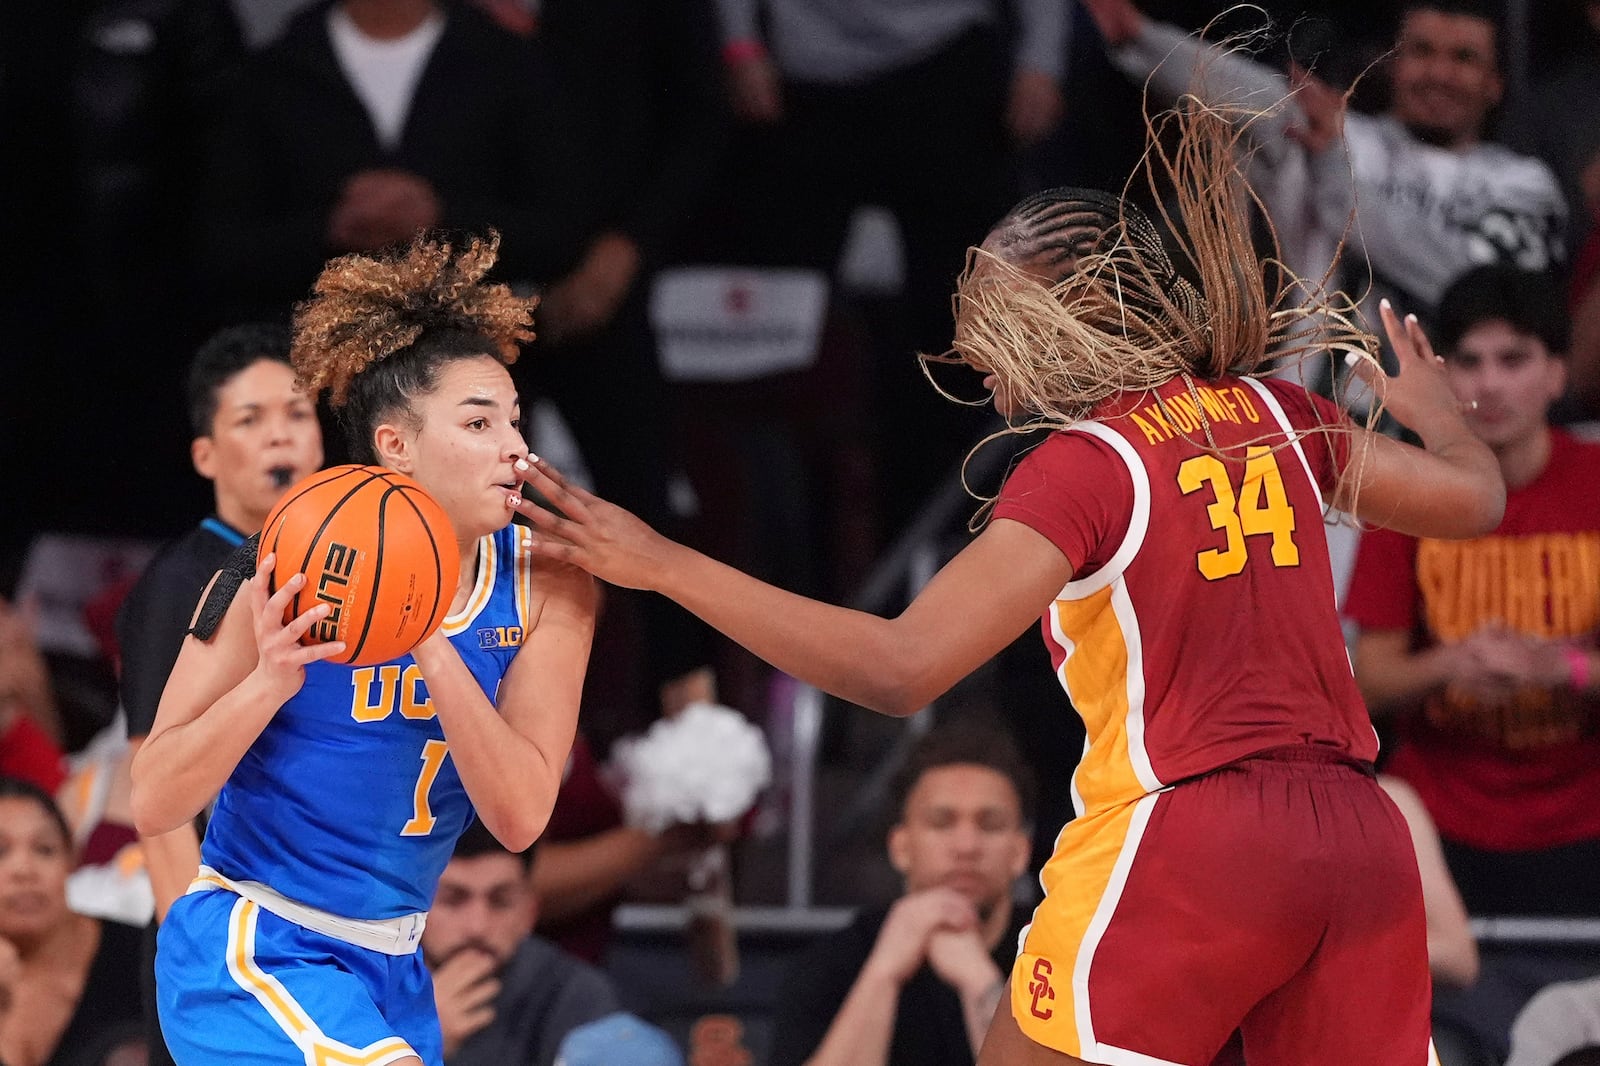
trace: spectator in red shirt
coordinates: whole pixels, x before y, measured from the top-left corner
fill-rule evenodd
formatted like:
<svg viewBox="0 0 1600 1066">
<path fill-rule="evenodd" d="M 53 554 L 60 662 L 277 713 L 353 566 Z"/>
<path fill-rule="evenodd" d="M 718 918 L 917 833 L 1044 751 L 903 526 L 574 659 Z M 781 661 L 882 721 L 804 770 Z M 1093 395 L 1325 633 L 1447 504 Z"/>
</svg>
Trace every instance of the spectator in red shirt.
<svg viewBox="0 0 1600 1066">
<path fill-rule="evenodd" d="M 1361 627 L 1354 658 L 1357 679 L 1375 719 L 1393 722 L 1399 742 L 1387 769 L 1413 787 L 1438 825 L 1446 857 L 1470 912 L 1478 914 L 1580 914 L 1600 911 L 1592 876 L 1600 861 L 1600 739 L 1595 732 L 1600 663 L 1594 644 L 1600 616 L 1600 449 L 1550 426 L 1546 412 L 1565 386 L 1567 325 L 1558 288 L 1548 278 L 1487 266 L 1461 277 L 1442 298 L 1437 329 L 1448 375 L 1475 433 L 1495 452 L 1509 491 L 1504 520 L 1492 533 L 1472 541 L 1419 540 L 1377 528 L 1363 536 L 1345 611 Z"/>
<path fill-rule="evenodd" d="M 0 775 L 21 778 L 53 794 L 67 777 L 59 741 L 60 729 L 49 672 L 33 634 L 32 626 L 26 611 L 0 597 Z"/>
</svg>

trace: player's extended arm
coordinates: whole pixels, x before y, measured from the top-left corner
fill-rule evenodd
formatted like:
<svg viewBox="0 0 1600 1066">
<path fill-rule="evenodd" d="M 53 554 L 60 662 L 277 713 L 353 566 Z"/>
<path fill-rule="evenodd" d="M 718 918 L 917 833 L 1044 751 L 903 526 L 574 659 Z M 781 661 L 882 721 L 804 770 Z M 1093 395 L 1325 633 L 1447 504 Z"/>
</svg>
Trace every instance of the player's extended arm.
<svg viewBox="0 0 1600 1066">
<path fill-rule="evenodd" d="M 1437 980 L 1463 987 L 1474 983 L 1479 973 L 1479 954 L 1466 909 L 1446 863 L 1437 830 L 1421 800 L 1410 786 L 1395 778 L 1380 777 L 1379 782 L 1398 807 L 1407 824 L 1415 850 L 1422 882 L 1427 928 L 1427 948 L 1430 969 Z"/>
<path fill-rule="evenodd" d="M 575 734 L 578 709 L 594 627 L 598 591 L 592 578 L 577 568 L 539 563 L 534 582 L 546 595 L 499 690 L 497 711 L 448 640 L 439 632 L 413 650 L 463 784 L 485 826 L 512 852 L 529 848 L 547 826 Z"/>
<path fill-rule="evenodd" d="M 899 617 L 890 619 L 823 603 L 779 589 L 659 535 L 629 513 L 568 482 L 548 463 L 536 459 L 526 479 L 564 514 L 558 515 L 523 501 L 515 506 L 537 526 L 532 548 L 538 555 L 573 563 L 613 584 L 665 594 L 773 666 L 839 697 L 896 717 L 914 713 L 982 664 L 1035 623 L 1071 577 L 1071 564 L 1045 536 L 1018 522 L 997 519 L 938 574 Z"/>
<path fill-rule="evenodd" d="M 1240 120 L 1249 122 L 1249 138 L 1272 166 L 1296 148 L 1284 134 L 1302 119 L 1291 98 L 1291 85 L 1284 75 L 1257 61 L 1240 49 L 1218 47 L 1179 27 L 1148 18 L 1129 0 L 1088 0 L 1084 5 L 1105 39 L 1112 63 L 1134 82 L 1146 85 L 1160 106 L 1169 106 L 1185 94 L 1194 94 L 1206 104 L 1236 112 Z"/>
<path fill-rule="evenodd" d="M 1421 449 L 1366 430 L 1356 430 L 1348 464 L 1332 503 L 1365 521 L 1417 537 L 1470 538 L 1491 532 L 1500 522 L 1505 508 L 1505 485 L 1493 452 L 1470 430 L 1428 340 L 1413 315 L 1402 323 L 1385 300 L 1379 310 L 1399 363 L 1399 372 L 1393 378 L 1369 369 L 1363 371 L 1376 385 L 1388 412 L 1422 439 Z"/>
<path fill-rule="evenodd" d="M 241 759 L 279 709 L 303 684 L 305 664 L 342 653 L 342 642 L 303 646 L 298 638 L 326 613 L 326 605 L 315 606 L 284 626 L 282 617 L 304 576 L 292 575 L 274 595 L 266 595 L 272 556 L 230 605 L 212 641 L 188 637 L 165 687 L 152 729 L 133 760 L 132 806 L 137 830 L 143 838 L 167 833 L 189 822 L 217 795 Z"/>
</svg>

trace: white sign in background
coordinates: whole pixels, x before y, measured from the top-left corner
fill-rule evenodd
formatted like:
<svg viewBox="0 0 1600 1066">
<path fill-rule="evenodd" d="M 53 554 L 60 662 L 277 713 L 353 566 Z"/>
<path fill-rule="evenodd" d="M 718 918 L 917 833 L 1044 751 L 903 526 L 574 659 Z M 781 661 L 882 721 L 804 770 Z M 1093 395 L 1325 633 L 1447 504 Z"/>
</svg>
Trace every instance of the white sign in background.
<svg viewBox="0 0 1600 1066">
<path fill-rule="evenodd" d="M 667 379 L 682 382 L 738 382 L 802 370 L 814 365 L 828 303 L 829 281 L 818 271 L 799 269 L 693 266 L 664 270 L 654 279 L 650 316 L 657 332 L 662 370 Z"/>
</svg>

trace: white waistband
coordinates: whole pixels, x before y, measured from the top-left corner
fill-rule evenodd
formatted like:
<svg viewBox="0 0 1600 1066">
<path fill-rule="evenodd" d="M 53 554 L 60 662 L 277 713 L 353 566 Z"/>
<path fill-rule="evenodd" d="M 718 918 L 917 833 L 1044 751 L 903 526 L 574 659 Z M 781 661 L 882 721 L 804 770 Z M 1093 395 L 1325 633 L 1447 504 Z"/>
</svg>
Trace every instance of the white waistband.
<svg viewBox="0 0 1600 1066">
<path fill-rule="evenodd" d="M 226 890 L 251 901 L 278 917 L 308 929 L 359 947 L 394 956 L 412 955 L 417 949 L 428 916 L 425 911 L 382 920 L 352 919 L 332 914 L 287 898 L 262 883 L 229 879 L 208 866 L 201 865 L 196 880 L 191 882 L 186 894 L 218 890 Z"/>
</svg>

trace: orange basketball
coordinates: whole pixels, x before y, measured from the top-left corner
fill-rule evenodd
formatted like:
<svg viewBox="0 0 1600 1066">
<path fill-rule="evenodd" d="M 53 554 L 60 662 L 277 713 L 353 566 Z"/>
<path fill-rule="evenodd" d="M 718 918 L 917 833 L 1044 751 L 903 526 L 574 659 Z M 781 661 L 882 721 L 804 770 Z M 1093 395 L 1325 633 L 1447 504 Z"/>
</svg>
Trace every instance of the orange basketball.
<svg viewBox="0 0 1600 1066">
<path fill-rule="evenodd" d="M 377 466 L 344 465 L 323 470 L 292 486 L 267 518 L 262 532 L 258 558 L 277 553 L 271 585 L 300 572 L 307 580 L 286 611 L 286 622 L 323 601 L 332 610 L 302 637 L 302 644 L 345 641 L 346 653 L 329 661 L 358 665 L 381 663 L 404 655 L 435 631 L 447 614 L 458 574 L 458 553 L 451 524 L 441 507 L 422 487 L 408 477 Z"/>
</svg>

